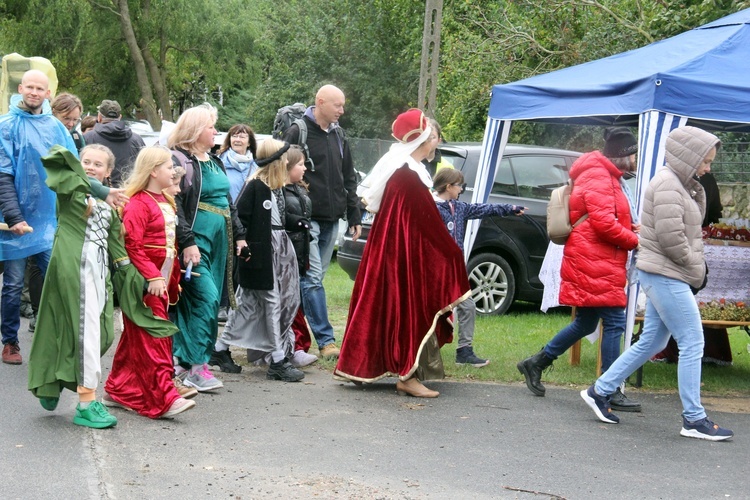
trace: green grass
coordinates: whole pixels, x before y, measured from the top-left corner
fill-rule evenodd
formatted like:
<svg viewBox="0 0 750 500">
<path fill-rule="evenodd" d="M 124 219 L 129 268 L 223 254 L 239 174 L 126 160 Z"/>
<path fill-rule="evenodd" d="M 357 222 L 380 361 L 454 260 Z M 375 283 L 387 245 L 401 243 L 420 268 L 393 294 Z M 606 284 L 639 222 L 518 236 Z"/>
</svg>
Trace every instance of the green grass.
<svg viewBox="0 0 750 500">
<path fill-rule="evenodd" d="M 570 309 L 562 309 L 546 314 L 542 313 L 535 304 L 517 303 L 503 316 L 477 316 L 474 344 L 475 351 L 479 356 L 491 359 L 491 364 L 481 369 L 456 365 L 454 361 L 455 351 L 455 334 L 453 344 L 442 347 L 442 354 L 447 377 L 456 380 L 490 381 L 507 383 L 524 381 L 515 366 L 518 361 L 535 353 L 563 327 L 570 322 Z M 748 349 L 750 338 L 740 328 L 729 329 L 734 362 L 732 367 L 720 367 L 704 364 L 702 380 L 704 394 L 750 396 L 750 356 Z M 595 381 L 595 370 L 598 344 L 590 344 L 585 338 L 582 342 L 580 366 L 570 366 L 567 353 L 555 362 L 552 370 L 545 372 L 543 379 L 544 385 L 556 385 L 582 388 Z M 353 283 L 333 259 L 325 280 L 329 313 L 338 341 L 343 337 Z M 644 367 L 643 388 L 652 391 L 675 391 L 677 387 L 677 365 L 662 363 L 647 363 Z M 335 365 L 333 361 L 321 361 L 321 365 L 332 371 Z M 634 374 L 630 382 L 636 381 Z"/>
</svg>

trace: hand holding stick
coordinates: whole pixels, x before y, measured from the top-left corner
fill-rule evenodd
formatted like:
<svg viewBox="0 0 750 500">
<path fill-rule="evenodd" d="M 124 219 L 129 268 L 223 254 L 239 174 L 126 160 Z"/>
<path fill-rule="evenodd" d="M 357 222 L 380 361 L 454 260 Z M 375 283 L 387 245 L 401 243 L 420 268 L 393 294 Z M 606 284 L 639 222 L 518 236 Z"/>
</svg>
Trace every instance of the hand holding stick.
<svg viewBox="0 0 750 500">
<path fill-rule="evenodd" d="M 0 223 L 0 230 L 5 231 L 11 231 L 19 235 L 27 233 L 33 233 L 33 228 L 27 225 L 21 226 L 17 228 L 18 224 L 12 227 L 13 228 L 9 227 L 7 223 Z"/>
</svg>

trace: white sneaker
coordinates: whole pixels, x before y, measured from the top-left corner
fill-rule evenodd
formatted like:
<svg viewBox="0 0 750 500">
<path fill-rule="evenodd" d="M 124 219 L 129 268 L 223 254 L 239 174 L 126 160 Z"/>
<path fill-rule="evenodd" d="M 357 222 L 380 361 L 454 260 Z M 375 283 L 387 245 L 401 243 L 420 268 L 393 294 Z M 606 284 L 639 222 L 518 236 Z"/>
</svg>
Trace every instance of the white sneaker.
<svg viewBox="0 0 750 500">
<path fill-rule="evenodd" d="M 169 410 L 162 415 L 161 418 L 169 418 L 195 407 L 196 404 L 195 401 L 190 400 L 180 397 L 174 401 Z"/>
<path fill-rule="evenodd" d="M 194 372 L 191 370 L 183 380 L 183 384 L 194 388 L 201 392 L 209 391 L 222 388 L 224 387 L 222 382 L 214 376 L 208 369 L 207 365 L 204 363 L 200 371 Z"/>
<path fill-rule="evenodd" d="M 312 354 L 307 353 L 302 350 L 296 350 L 291 359 L 291 364 L 296 367 L 303 367 L 308 366 L 314 363 L 318 360 L 318 357 Z"/>
<path fill-rule="evenodd" d="M 131 410 L 131 409 L 120 403 L 114 400 L 108 393 L 104 392 L 102 396 L 102 404 L 107 407 L 112 408 L 119 408 L 127 410 Z"/>
</svg>

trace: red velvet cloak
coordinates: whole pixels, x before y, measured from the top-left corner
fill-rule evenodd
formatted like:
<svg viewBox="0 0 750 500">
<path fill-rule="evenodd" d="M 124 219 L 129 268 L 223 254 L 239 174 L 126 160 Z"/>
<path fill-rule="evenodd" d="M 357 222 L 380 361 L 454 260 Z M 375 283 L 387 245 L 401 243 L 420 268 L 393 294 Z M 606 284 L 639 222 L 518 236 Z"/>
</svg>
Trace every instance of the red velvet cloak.
<svg viewBox="0 0 750 500">
<path fill-rule="evenodd" d="M 349 316 L 335 375 L 353 380 L 370 382 L 382 377 L 393 375 L 405 380 L 413 375 L 422 352 L 434 335 L 439 346 L 452 341 L 452 326 L 447 319 L 451 308 L 469 296 L 470 287 L 461 249 L 455 243 L 443 223 L 431 194 L 415 172 L 404 166 L 396 170 L 387 183 L 381 205 L 368 236 L 351 298 Z"/>
</svg>

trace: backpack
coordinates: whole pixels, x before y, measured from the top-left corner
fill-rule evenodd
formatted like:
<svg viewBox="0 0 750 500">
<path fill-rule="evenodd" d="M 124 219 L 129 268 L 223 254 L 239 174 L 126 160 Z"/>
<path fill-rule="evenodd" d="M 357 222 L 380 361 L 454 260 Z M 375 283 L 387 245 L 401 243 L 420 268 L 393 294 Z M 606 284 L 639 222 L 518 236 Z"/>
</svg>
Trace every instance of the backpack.
<svg viewBox="0 0 750 500">
<path fill-rule="evenodd" d="M 284 133 L 291 125 L 296 124 L 299 129 L 299 134 L 297 144 L 302 147 L 306 158 L 306 162 L 309 166 L 310 171 L 315 172 L 315 165 L 310 155 L 307 143 L 307 136 L 308 132 L 306 123 L 303 118 L 307 108 L 304 104 L 298 102 L 278 109 L 274 122 L 272 132 L 273 139 L 281 140 Z M 341 127 L 336 127 L 335 130 L 339 140 L 342 150 L 346 139 L 345 133 Z"/>
<path fill-rule="evenodd" d="M 274 122 L 272 132 L 273 139 L 281 140 L 284 133 L 292 124 L 296 124 L 299 129 L 298 144 L 303 148 L 306 160 L 310 165 L 311 171 L 315 171 L 314 164 L 310 156 L 307 144 L 307 126 L 303 118 L 305 112 L 307 108 L 304 104 L 298 102 L 291 105 L 284 106 L 278 109 Z"/>
<path fill-rule="evenodd" d="M 299 102 L 294 104 L 281 107 L 278 110 L 273 123 L 272 136 L 274 139 L 281 140 L 284 133 L 294 122 L 300 127 L 300 145 L 306 142 L 307 128 L 302 119 L 306 110 L 306 106 Z"/>
<path fill-rule="evenodd" d="M 570 220 L 569 203 L 570 195 L 573 188 L 573 181 L 571 178 L 566 184 L 553 190 L 547 208 L 547 230 L 550 241 L 559 245 L 564 245 L 573 229 L 588 218 L 588 214 L 584 214 L 572 226 Z"/>
</svg>

